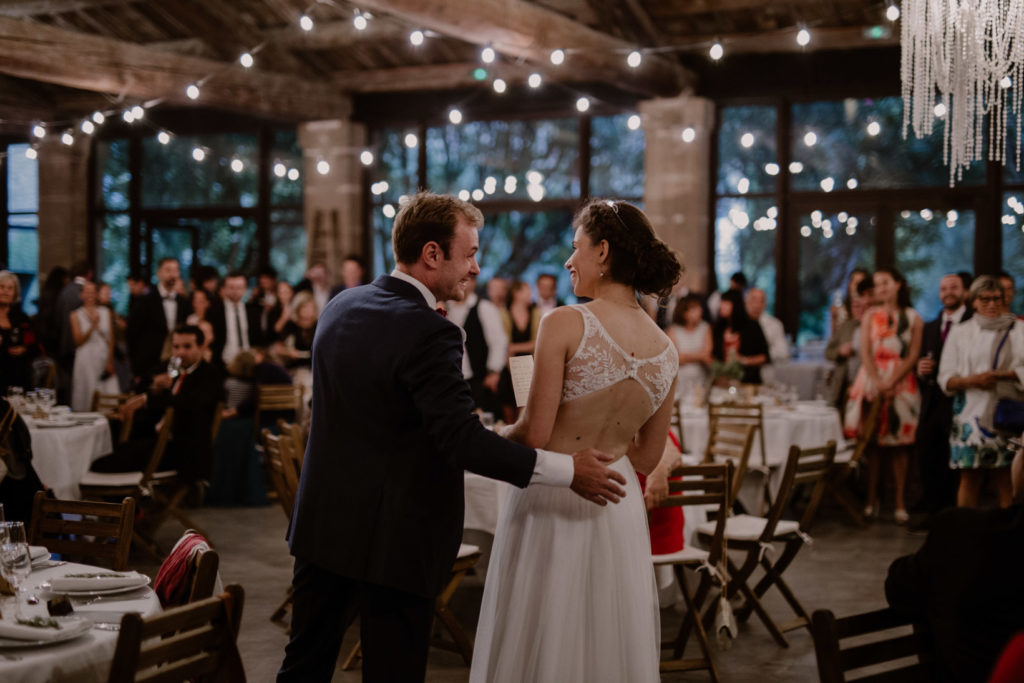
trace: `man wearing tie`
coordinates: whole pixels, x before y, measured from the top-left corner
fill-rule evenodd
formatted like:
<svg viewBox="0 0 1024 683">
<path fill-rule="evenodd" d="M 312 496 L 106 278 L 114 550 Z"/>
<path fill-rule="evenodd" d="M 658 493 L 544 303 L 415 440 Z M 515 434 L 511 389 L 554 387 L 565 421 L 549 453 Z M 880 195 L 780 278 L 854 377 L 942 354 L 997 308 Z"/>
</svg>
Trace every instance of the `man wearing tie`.
<svg viewBox="0 0 1024 683">
<path fill-rule="evenodd" d="M 971 279 L 969 275 L 950 273 L 940 278 L 939 295 L 943 307 L 940 316 L 924 325 L 922 337 L 921 354 L 917 364 L 918 381 L 921 392 L 921 409 L 916 438 L 917 459 L 923 491 L 922 499 L 919 504 L 926 517 L 913 523 L 908 527 L 913 531 L 927 529 L 930 518 L 944 508 L 954 506 L 958 476 L 949 466 L 949 433 L 952 423 L 952 398 L 945 395 L 936 382 L 936 376 L 944 344 L 951 327 L 969 318 L 972 311 L 966 306 L 965 297 Z"/>
<path fill-rule="evenodd" d="M 157 285 L 139 297 L 129 317 L 126 334 L 129 350 L 132 374 L 138 389 L 147 387 L 162 361 L 170 356 L 169 340 L 171 331 L 185 322 L 192 309 L 187 299 L 176 292 L 180 274 L 179 261 L 174 258 L 164 258 L 159 261 L 157 271 Z"/>
<path fill-rule="evenodd" d="M 260 327 L 257 312 L 251 307 L 247 308 L 242 301 L 247 287 L 247 278 L 242 272 L 232 272 L 225 279 L 223 289 L 223 298 L 212 307 L 210 320 L 214 333 L 214 340 L 211 346 L 213 362 L 220 367 L 228 365 L 239 352 L 260 345 L 259 331 Z"/>
</svg>

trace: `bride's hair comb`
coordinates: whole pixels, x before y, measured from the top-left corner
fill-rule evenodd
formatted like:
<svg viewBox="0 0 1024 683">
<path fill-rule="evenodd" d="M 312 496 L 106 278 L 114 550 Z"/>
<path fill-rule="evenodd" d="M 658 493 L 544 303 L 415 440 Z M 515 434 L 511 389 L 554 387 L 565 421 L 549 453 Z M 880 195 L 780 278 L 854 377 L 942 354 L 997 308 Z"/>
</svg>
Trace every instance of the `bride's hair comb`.
<svg viewBox="0 0 1024 683">
<path fill-rule="evenodd" d="M 620 223 L 628 232 L 629 228 L 628 227 L 622 218 L 619 212 L 619 208 L 617 202 L 613 200 L 606 200 L 605 204 L 611 208 Z"/>
</svg>

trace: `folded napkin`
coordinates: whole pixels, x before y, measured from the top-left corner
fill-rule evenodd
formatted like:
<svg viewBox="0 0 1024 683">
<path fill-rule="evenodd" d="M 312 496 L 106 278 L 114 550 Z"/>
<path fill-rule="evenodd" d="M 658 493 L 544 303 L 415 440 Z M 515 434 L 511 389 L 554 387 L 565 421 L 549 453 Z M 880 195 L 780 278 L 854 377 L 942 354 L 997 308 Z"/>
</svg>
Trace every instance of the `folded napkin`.
<svg viewBox="0 0 1024 683">
<path fill-rule="evenodd" d="M 36 546 L 30 545 L 29 549 L 31 561 L 35 561 L 43 559 L 48 559 L 50 554 L 47 548 L 43 546 Z"/>
<path fill-rule="evenodd" d="M 30 641 L 44 641 L 59 640 L 66 637 L 67 631 L 79 629 L 83 620 L 79 619 L 65 620 L 59 622 L 50 618 L 38 617 L 33 620 L 27 620 L 23 623 L 19 623 L 13 619 L 0 619 L 0 638 Z"/>
<path fill-rule="evenodd" d="M 82 571 L 69 573 L 59 577 L 54 577 L 49 580 L 51 591 L 85 591 L 104 590 L 136 586 L 141 587 L 148 583 L 149 578 L 137 572 L 116 572 L 104 571 L 88 572 Z"/>
</svg>

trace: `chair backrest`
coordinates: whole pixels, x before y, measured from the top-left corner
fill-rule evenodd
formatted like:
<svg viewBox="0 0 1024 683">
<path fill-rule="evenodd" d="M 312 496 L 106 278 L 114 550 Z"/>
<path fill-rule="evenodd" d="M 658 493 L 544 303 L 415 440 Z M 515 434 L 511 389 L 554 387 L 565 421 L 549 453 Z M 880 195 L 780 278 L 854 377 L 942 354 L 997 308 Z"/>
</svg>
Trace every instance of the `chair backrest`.
<svg viewBox="0 0 1024 683">
<path fill-rule="evenodd" d="M 818 610 L 813 613 L 811 627 L 821 683 L 845 683 L 845 672 L 870 666 L 875 668 L 871 673 L 856 678 L 857 682 L 868 683 L 930 681 L 927 638 L 922 626 L 901 617 L 890 608 L 837 619 L 830 610 Z M 842 641 L 854 638 L 856 642 L 843 647 Z M 916 662 L 907 660 L 916 656 Z"/>
<path fill-rule="evenodd" d="M 708 404 L 709 433 L 718 424 L 752 425 L 756 430 L 761 452 L 761 464 L 767 466 L 767 454 L 764 431 L 763 414 L 763 406 L 759 403 L 726 402 L 726 403 Z"/>
<path fill-rule="evenodd" d="M 126 613 L 123 618 L 108 681 L 112 683 L 143 681 L 177 681 L 188 680 L 235 683 L 245 681 L 245 672 L 235 643 L 245 598 L 241 586 L 231 585 L 219 596 L 204 599 L 145 618 L 136 613 Z"/>
<path fill-rule="evenodd" d="M 271 483 L 278 494 L 279 500 L 287 518 L 291 518 L 294 502 L 298 487 L 298 474 L 294 467 L 291 453 L 284 452 L 292 450 L 289 437 L 282 435 L 273 435 L 269 429 L 263 429 L 262 437 L 266 462 Z"/>
<path fill-rule="evenodd" d="M 723 463 L 692 465 L 677 465 L 669 474 L 669 494 L 659 503 L 659 507 L 668 507 L 702 505 L 716 506 L 707 509 L 708 517 L 716 519 L 716 526 L 708 550 L 708 562 L 717 568 L 724 555 L 724 533 L 729 510 L 732 503 L 732 492 L 735 473 L 735 466 L 730 460 Z"/>
<path fill-rule="evenodd" d="M 86 501 L 48 499 L 45 492 L 39 490 L 35 495 L 28 534 L 29 543 L 35 545 L 45 545 L 50 552 L 77 556 L 90 559 L 96 558 L 109 560 L 114 570 L 120 571 L 126 568 L 132 539 L 135 511 L 135 499 L 127 497 L 120 504 Z M 65 519 L 64 515 L 82 516 L 81 520 Z"/>
<path fill-rule="evenodd" d="M 753 424 L 726 422 L 714 422 L 709 425 L 708 443 L 705 452 L 704 463 L 727 462 L 732 462 L 735 466 L 728 508 L 731 508 L 737 497 L 748 467 L 751 452 L 756 428 Z"/>
<path fill-rule="evenodd" d="M 213 417 L 211 424 L 211 445 L 215 445 L 222 421 L 224 415 L 222 415 L 225 405 L 225 401 L 221 401 L 216 404 Z"/>
<path fill-rule="evenodd" d="M 179 540 L 162 563 L 153 586 L 164 608 L 180 605 L 211 597 L 214 593 L 219 565 L 219 556 L 209 545 L 208 541 L 197 531 L 189 528 Z"/>
<path fill-rule="evenodd" d="M 119 407 L 135 395 L 131 393 L 125 394 L 107 394 L 96 391 L 93 395 L 91 411 L 101 413 L 109 419 L 115 419 L 120 420 Z M 133 411 L 120 426 L 119 443 L 125 443 L 129 440 L 135 413 Z"/>
<path fill-rule="evenodd" d="M 308 436 L 299 422 L 289 423 L 283 420 L 279 419 L 277 423 L 279 433 L 288 436 L 292 441 L 300 470 L 304 457 L 307 445 Z"/>
<path fill-rule="evenodd" d="M 157 470 L 172 436 L 174 415 L 174 407 L 168 407 L 165 412 L 162 420 L 161 427 L 153 451 L 147 464 L 140 482 L 140 487 L 146 487 L 152 479 Z"/>
<path fill-rule="evenodd" d="M 811 497 L 799 524 L 801 531 L 808 531 L 815 517 L 823 497 L 828 481 L 828 476 L 835 458 L 836 446 L 835 441 L 829 441 L 825 446 L 810 448 L 801 448 L 795 445 L 791 446 L 778 492 L 767 516 L 767 522 L 761 537 L 762 541 L 769 542 L 774 535 L 777 524 L 781 520 L 796 485 L 810 484 L 814 486 Z"/>
<path fill-rule="evenodd" d="M 296 384 L 291 385 L 279 384 L 275 385 L 267 384 L 257 385 L 257 400 L 253 418 L 256 434 L 263 426 L 261 422 L 261 414 L 265 412 L 278 412 L 291 411 L 296 421 L 302 414 L 302 387 Z"/>
<path fill-rule="evenodd" d="M 32 383 L 31 386 L 42 388 L 56 388 L 56 365 L 52 358 L 38 358 L 32 361 L 31 374 Z"/>
<path fill-rule="evenodd" d="M 682 397 L 675 399 L 673 406 L 673 410 L 670 422 L 670 429 L 674 429 L 678 442 L 680 452 L 685 452 L 685 444 L 683 430 L 683 412 Z"/>
</svg>

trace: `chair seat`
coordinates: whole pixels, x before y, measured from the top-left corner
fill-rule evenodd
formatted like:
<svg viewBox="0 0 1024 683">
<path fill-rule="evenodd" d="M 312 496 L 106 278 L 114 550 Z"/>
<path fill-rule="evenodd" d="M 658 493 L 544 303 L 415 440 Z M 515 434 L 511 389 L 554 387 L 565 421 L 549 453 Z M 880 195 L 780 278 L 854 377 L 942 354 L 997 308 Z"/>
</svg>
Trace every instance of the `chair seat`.
<svg viewBox="0 0 1024 683">
<path fill-rule="evenodd" d="M 653 565 L 696 564 L 705 561 L 708 557 L 709 553 L 705 550 L 691 547 L 687 547 L 677 552 L 657 555 L 652 555 Z"/>
<path fill-rule="evenodd" d="M 465 544 L 461 544 L 456 559 L 463 559 L 469 556 L 480 552 L 479 547 L 473 545 Z"/>
<path fill-rule="evenodd" d="M 727 540 L 742 541 L 755 541 L 759 539 L 767 523 L 767 518 L 753 516 L 744 514 L 731 517 L 726 521 L 725 536 Z M 799 523 L 791 520 L 780 520 L 777 525 L 773 539 L 795 533 L 799 528 Z M 713 535 L 716 523 L 711 521 L 697 525 L 698 535 L 707 536 Z"/>
<path fill-rule="evenodd" d="M 103 473 L 88 471 L 79 482 L 80 487 L 131 487 L 140 485 L 144 473 L 140 471 L 118 473 Z M 153 474 L 154 480 L 168 479 L 177 476 L 177 471 L 163 471 Z"/>
</svg>

